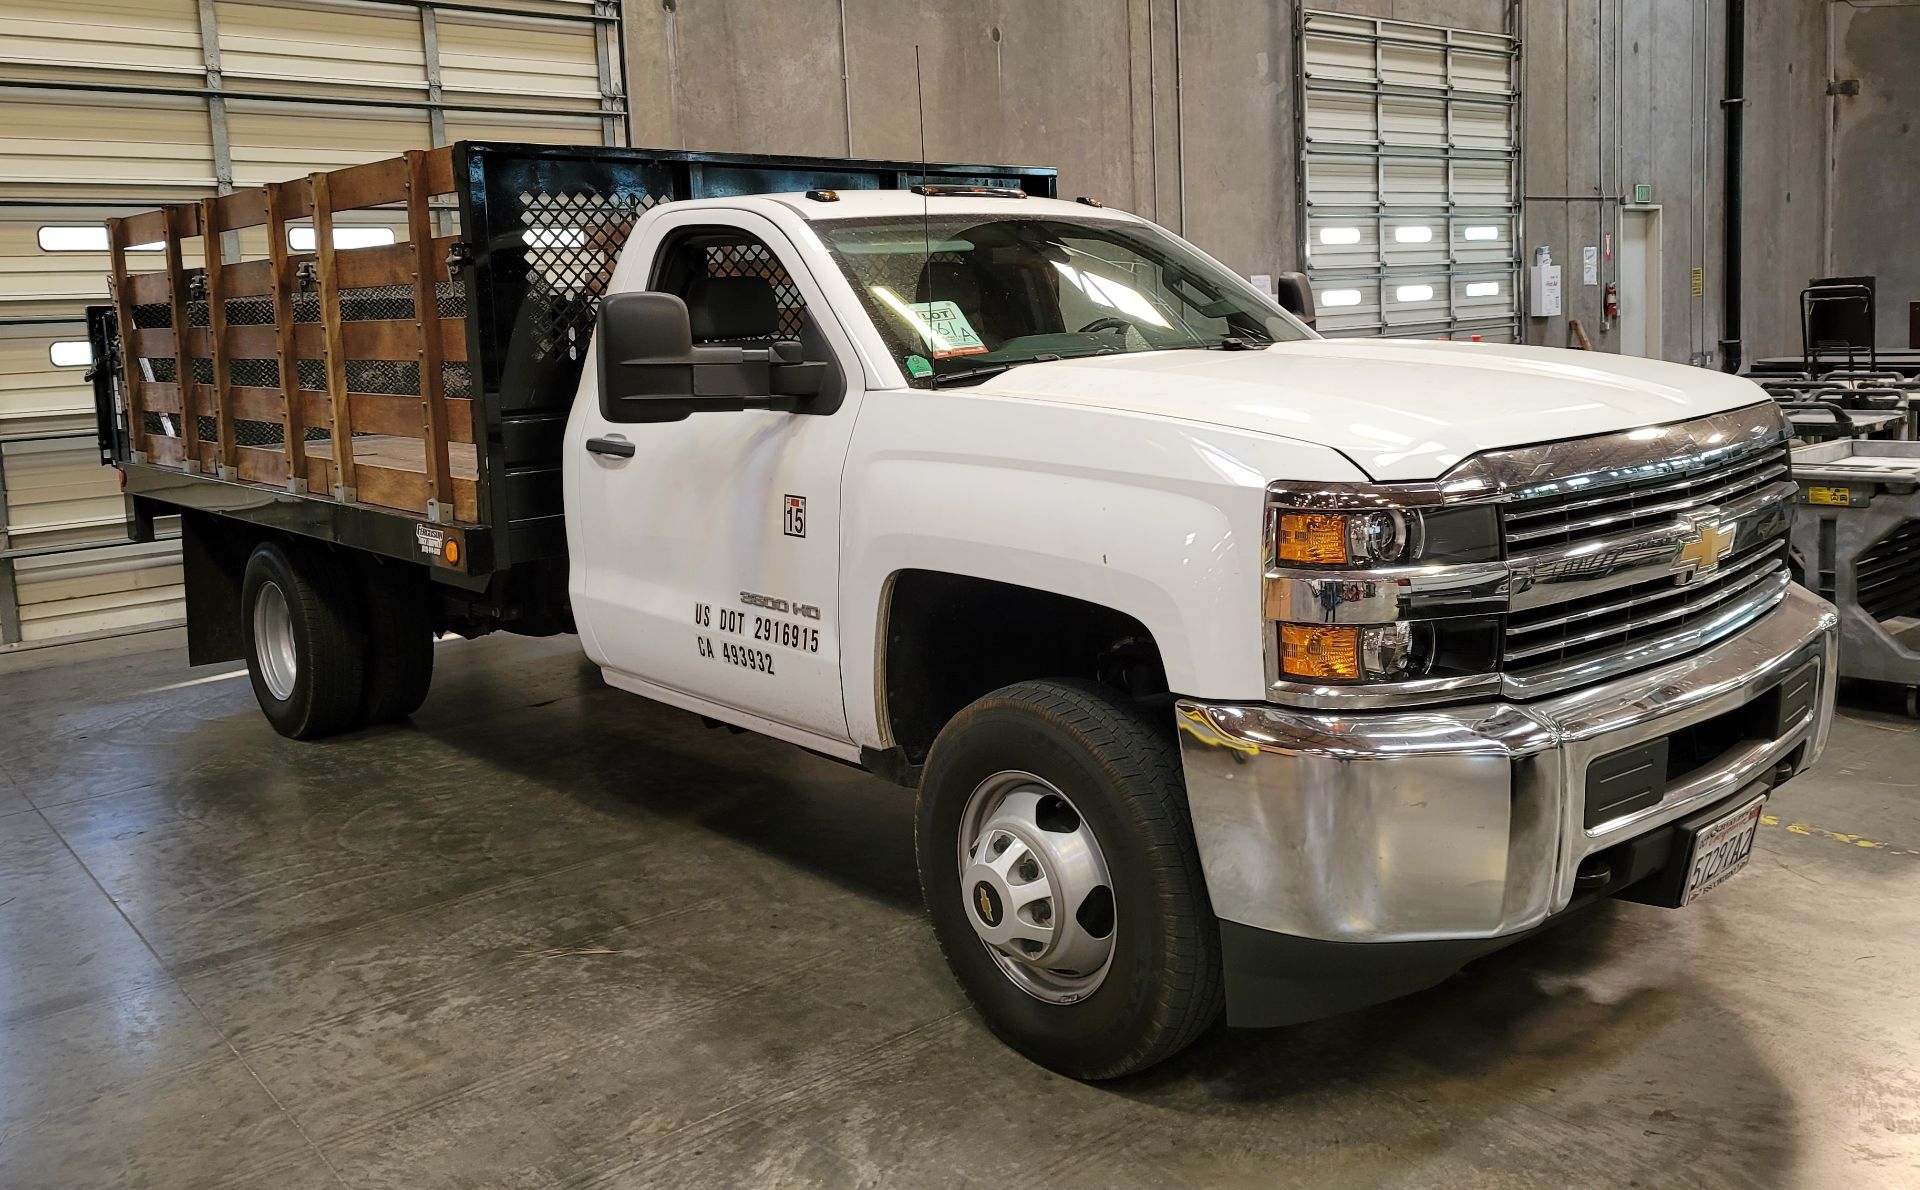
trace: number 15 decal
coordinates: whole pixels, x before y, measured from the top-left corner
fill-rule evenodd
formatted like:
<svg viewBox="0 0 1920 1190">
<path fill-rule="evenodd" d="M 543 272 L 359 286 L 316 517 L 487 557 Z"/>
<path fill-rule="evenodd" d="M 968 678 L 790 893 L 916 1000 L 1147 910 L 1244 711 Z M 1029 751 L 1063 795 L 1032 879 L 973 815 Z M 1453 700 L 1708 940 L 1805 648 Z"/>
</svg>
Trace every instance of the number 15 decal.
<svg viewBox="0 0 1920 1190">
<path fill-rule="evenodd" d="M 805 496 L 785 495 L 784 500 L 784 534 L 791 537 L 805 538 L 806 534 L 806 500 Z"/>
</svg>

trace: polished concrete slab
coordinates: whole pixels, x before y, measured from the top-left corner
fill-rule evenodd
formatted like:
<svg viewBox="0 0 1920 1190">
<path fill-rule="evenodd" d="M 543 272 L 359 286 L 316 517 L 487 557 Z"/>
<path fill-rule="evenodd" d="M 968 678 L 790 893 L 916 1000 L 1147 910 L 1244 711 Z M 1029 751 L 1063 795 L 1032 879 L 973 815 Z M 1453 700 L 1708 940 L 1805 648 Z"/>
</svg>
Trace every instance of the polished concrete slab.
<svg viewBox="0 0 1920 1190">
<path fill-rule="evenodd" d="M 0 673 L 0 1186 L 345 1187 L 600 1186 L 1545 1186 L 1912 1187 L 1920 1176 L 1920 724 L 1873 709 L 1848 713 L 1824 767 L 1779 792 L 1750 871 L 1685 913 L 1611 903 L 1476 966 L 1441 988 L 1385 1007 L 1285 1031 L 1215 1034 L 1171 1065 L 1124 1083 L 1085 1087 L 1043 1072 L 998 1045 L 967 1011 L 919 917 L 908 795 L 858 772 L 607 689 L 567 639 L 444 642 L 434 695 L 412 722 L 313 745 L 280 740 L 261 720 L 237 665 L 188 669 L 177 647 Z"/>
</svg>

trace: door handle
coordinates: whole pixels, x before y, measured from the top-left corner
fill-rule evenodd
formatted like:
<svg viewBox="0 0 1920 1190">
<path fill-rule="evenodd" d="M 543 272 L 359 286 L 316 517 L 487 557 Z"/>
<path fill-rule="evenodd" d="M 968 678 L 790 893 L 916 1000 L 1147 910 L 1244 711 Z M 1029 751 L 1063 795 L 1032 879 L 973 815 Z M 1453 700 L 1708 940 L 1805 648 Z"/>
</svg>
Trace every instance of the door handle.
<svg viewBox="0 0 1920 1190">
<path fill-rule="evenodd" d="M 624 458 L 634 457 L 636 450 L 635 444 L 625 439 L 604 437 L 597 437 L 587 440 L 586 449 L 593 453 Z"/>
</svg>

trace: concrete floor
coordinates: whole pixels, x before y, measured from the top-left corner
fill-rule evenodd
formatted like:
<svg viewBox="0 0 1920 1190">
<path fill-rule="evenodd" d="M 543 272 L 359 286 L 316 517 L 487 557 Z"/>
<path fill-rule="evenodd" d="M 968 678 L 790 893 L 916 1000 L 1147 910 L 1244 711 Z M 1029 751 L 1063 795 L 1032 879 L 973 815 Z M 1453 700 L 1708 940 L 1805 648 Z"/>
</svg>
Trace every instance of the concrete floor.
<svg viewBox="0 0 1920 1190">
<path fill-rule="evenodd" d="M 1172 1065 L 1120 1085 L 1080 1086 L 1037 1069 L 995 1043 L 963 1006 L 920 919 L 906 794 L 857 772 L 606 689 L 567 639 L 444 643 L 435 694 L 412 723 L 311 746 L 273 736 L 234 665 L 189 671 L 177 648 L 0 675 L 0 1186 L 360 1187 L 813 1185 L 1107 1187 L 1182 1185 L 1910 1187 L 1920 1183 L 1920 733 L 1890 714 L 1849 715 L 1823 768 L 1782 791 L 1749 872 L 1686 913 L 1609 903 L 1418 998 L 1290 1031 L 1215 1034 Z"/>
</svg>

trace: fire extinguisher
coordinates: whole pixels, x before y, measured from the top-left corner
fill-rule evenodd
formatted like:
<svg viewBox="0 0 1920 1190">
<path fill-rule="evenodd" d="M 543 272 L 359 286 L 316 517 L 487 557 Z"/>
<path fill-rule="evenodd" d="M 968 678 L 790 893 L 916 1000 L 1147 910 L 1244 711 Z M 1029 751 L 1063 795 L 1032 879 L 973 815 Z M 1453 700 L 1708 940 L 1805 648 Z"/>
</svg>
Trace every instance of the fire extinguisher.
<svg viewBox="0 0 1920 1190">
<path fill-rule="evenodd" d="M 1616 320 L 1619 315 L 1619 303 L 1617 282 L 1610 281 L 1606 284 L 1604 295 L 1604 317 L 1609 322 Z"/>
</svg>

